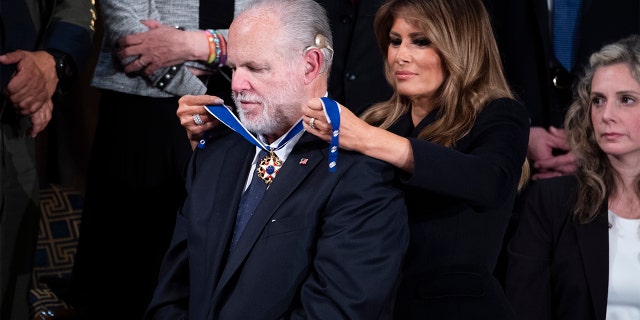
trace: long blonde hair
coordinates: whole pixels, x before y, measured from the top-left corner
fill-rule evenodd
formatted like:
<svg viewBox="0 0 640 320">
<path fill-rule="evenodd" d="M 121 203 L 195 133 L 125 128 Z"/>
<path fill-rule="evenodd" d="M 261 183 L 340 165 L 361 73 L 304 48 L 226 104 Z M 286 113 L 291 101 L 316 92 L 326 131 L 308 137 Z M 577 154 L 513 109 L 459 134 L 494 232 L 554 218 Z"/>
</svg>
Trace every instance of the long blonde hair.
<svg viewBox="0 0 640 320">
<path fill-rule="evenodd" d="M 489 102 L 498 98 L 514 98 L 505 78 L 498 48 L 487 11 L 480 0 L 391 0 L 381 6 L 375 17 L 374 28 L 379 47 L 385 58 L 390 42 L 389 32 L 395 19 L 400 17 L 412 23 L 426 34 L 440 55 L 445 76 L 444 82 L 437 92 L 436 106 L 439 119 L 427 126 L 419 133 L 418 137 L 447 147 L 453 147 L 458 140 L 470 132 L 480 111 Z M 362 114 L 362 118 L 369 123 L 387 129 L 412 107 L 408 98 L 401 96 L 395 91 L 389 100 L 374 105 Z M 519 188 L 525 185 L 529 177 L 529 166 L 525 158 Z M 396 89 L 389 63 L 386 59 L 385 69 L 388 82 Z"/>
<path fill-rule="evenodd" d="M 595 72 L 599 68 L 616 64 L 624 64 L 628 66 L 634 79 L 640 83 L 640 35 L 634 35 L 603 47 L 599 51 L 592 54 L 582 76 L 580 78 L 576 88 L 577 97 L 570 107 L 565 117 L 564 127 L 566 131 L 568 143 L 576 159 L 577 165 L 578 190 L 577 199 L 573 212 L 574 218 L 578 223 L 587 223 L 594 220 L 597 216 L 601 207 L 608 201 L 608 195 L 615 191 L 615 177 L 616 173 L 611 166 L 607 155 L 599 146 L 595 137 L 593 124 L 591 118 L 591 85 Z M 640 178 L 636 178 L 636 194 L 640 195 Z"/>
</svg>

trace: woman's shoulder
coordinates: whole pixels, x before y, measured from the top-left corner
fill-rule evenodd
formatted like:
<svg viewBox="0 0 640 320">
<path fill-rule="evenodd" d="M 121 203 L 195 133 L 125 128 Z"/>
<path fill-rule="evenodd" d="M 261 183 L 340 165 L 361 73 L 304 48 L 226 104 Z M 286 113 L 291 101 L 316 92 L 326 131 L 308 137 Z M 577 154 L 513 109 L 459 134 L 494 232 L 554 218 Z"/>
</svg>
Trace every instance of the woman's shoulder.
<svg viewBox="0 0 640 320">
<path fill-rule="evenodd" d="M 526 108 L 522 103 L 515 99 L 507 97 L 502 97 L 500 98 L 496 98 L 488 101 L 485 105 L 483 110 L 491 111 L 495 112 L 508 110 L 515 111 L 519 111 L 526 112 Z"/>
<path fill-rule="evenodd" d="M 528 130 L 530 126 L 530 119 L 528 111 L 523 104 L 512 98 L 505 97 L 503 98 L 497 98 L 486 102 L 484 106 L 478 115 L 476 122 L 478 128 L 483 128 L 506 124 L 516 124 L 524 133 L 524 130 Z M 528 132 L 525 133 L 528 137 Z"/>
<path fill-rule="evenodd" d="M 566 175 L 564 176 L 555 177 L 544 179 L 531 181 L 524 189 L 521 195 L 522 197 L 531 201 L 538 201 L 542 205 L 547 204 L 552 206 L 556 206 L 562 204 L 569 205 L 574 201 L 578 186 L 578 181 L 576 175 Z"/>
</svg>

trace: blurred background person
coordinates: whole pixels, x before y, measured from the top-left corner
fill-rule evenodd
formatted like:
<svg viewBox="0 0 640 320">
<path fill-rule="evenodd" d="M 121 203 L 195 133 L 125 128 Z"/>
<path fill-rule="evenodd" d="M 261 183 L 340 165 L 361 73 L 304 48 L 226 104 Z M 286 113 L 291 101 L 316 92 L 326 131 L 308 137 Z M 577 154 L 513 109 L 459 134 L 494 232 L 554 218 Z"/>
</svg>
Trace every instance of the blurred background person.
<svg viewBox="0 0 640 320">
<path fill-rule="evenodd" d="M 564 122 L 568 144 L 576 157 L 577 171 L 575 175 L 561 177 L 533 182 L 523 197 L 525 203 L 519 225 L 508 248 L 509 258 L 506 282 L 507 293 L 520 319 L 601 319 L 632 320 L 640 317 L 640 186 L 640 37 L 635 35 L 604 47 L 592 55 L 586 70 L 577 85 L 577 98 L 568 111 Z"/>
<path fill-rule="evenodd" d="M 169 244 L 177 210 L 184 199 L 184 171 L 192 151 L 187 137 L 176 116 L 178 100 L 182 95 L 211 93 L 230 100 L 229 69 L 224 66 L 226 51 L 226 31 L 238 6 L 246 5 L 249 1 L 102 0 L 99 4 L 103 35 L 100 51 L 91 82 L 92 86 L 99 89 L 99 109 L 86 180 L 85 201 L 69 296 L 65 299 L 72 304 L 83 319 L 140 319 L 151 298 L 156 282 L 161 259 Z"/>
<path fill-rule="evenodd" d="M 528 148 L 528 155 L 533 171 L 532 180 L 575 173 L 575 159 L 566 144 L 564 130 L 562 126 L 565 113 L 572 100 L 576 77 L 587 61 L 589 56 L 603 45 L 632 34 L 640 34 L 640 1 L 616 0 L 484 0 L 491 15 L 504 66 L 505 74 L 511 88 L 529 111 L 531 126 Z"/>
<path fill-rule="evenodd" d="M 516 97 L 529 110 L 530 128 L 527 156 L 530 162 L 532 180 L 576 173 L 575 159 L 567 144 L 563 127 L 564 115 L 573 99 L 576 76 L 587 62 L 589 55 L 606 44 L 632 34 L 640 33 L 640 1 L 614 0 L 483 0 L 490 13 L 507 80 Z M 522 204 L 518 196 L 514 208 L 514 213 L 503 242 L 508 242 L 517 225 Z M 495 274 L 503 282 L 507 256 L 504 246 Z"/>
<path fill-rule="evenodd" d="M 389 99 L 393 92 L 391 87 L 386 80 L 384 70 L 383 57 L 377 47 L 373 29 L 375 13 L 385 0 L 316 0 L 326 9 L 331 24 L 333 39 L 334 57 L 329 78 L 329 85 L 328 89 L 329 97 L 348 107 L 357 114 L 361 112 L 374 103 Z"/>
<path fill-rule="evenodd" d="M 46 128 L 51 118 L 55 102 L 59 96 L 66 93 L 85 64 L 89 52 L 94 31 L 95 9 L 91 0 L 51 1 L 21 0 L 0 0 L 0 7 L 0 132 L 0 319 L 14 320 L 31 318 L 27 297 L 30 288 L 40 215 L 39 178 L 37 170 L 34 138 Z"/>
</svg>

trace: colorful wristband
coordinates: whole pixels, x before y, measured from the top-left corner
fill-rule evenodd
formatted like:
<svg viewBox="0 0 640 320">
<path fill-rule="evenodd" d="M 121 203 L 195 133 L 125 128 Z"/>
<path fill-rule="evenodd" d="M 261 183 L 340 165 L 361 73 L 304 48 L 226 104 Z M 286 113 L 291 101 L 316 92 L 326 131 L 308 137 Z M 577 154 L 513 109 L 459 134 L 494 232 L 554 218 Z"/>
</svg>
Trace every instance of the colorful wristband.
<svg viewBox="0 0 640 320">
<path fill-rule="evenodd" d="M 227 56 L 226 44 L 226 40 L 222 34 L 220 32 L 216 31 L 216 33 L 220 41 L 220 43 L 219 65 L 217 66 L 221 67 L 225 65 L 226 64 Z"/>
<path fill-rule="evenodd" d="M 216 42 L 217 38 L 210 32 L 205 30 L 204 32 L 205 32 L 207 38 L 209 49 L 209 53 L 207 61 L 208 65 L 209 64 L 213 63 L 217 57 L 218 46 L 216 46 Z"/>
</svg>

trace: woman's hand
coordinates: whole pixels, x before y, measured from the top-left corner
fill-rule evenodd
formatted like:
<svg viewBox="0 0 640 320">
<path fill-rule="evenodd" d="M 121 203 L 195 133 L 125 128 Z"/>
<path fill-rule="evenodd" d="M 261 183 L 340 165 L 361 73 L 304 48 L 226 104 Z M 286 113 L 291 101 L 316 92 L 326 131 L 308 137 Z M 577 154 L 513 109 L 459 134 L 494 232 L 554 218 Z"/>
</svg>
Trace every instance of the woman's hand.
<svg viewBox="0 0 640 320">
<path fill-rule="evenodd" d="M 339 104 L 340 114 L 339 145 L 341 149 L 359 151 L 363 153 L 364 144 L 362 142 L 361 138 L 367 130 L 371 126 L 356 116 L 347 108 Z M 305 130 L 328 142 L 332 139 L 332 125 L 327 121 L 320 98 L 309 99 L 309 103 L 302 108 L 303 114 L 303 123 Z"/>
<path fill-rule="evenodd" d="M 128 73 L 138 72 L 150 75 L 157 69 L 183 63 L 186 61 L 207 60 L 209 48 L 207 39 L 202 30 L 195 30 L 183 31 L 171 26 L 165 25 L 155 20 L 143 20 L 141 23 L 148 27 L 148 31 L 122 37 L 118 41 L 119 48 L 118 53 L 118 58 L 122 61 L 128 62 L 124 67 L 124 71 Z M 138 57 L 134 60 L 130 60 L 132 57 Z"/>
<path fill-rule="evenodd" d="M 193 149 L 195 149 L 205 132 L 215 127 L 221 123 L 205 109 L 205 105 L 215 105 L 224 104 L 224 100 L 216 96 L 202 95 L 195 96 L 191 95 L 185 95 L 178 100 L 179 105 L 176 113 L 180 120 L 181 125 L 185 128 Z"/>
<path fill-rule="evenodd" d="M 383 129 L 370 125 L 363 120 L 359 118 L 346 107 L 339 105 L 340 111 L 339 146 L 342 149 L 356 151 L 374 158 L 387 162 L 396 167 L 408 172 L 413 172 L 414 164 L 412 149 L 410 142 L 407 138 L 400 136 Z M 308 104 L 302 107 L 304 129 L 327 142 L 331 141 L 332 129 L 331 125 L 327 120 L 322 107 L 322 103 L 320 98 L 309 100 Z"/>
</svg>

